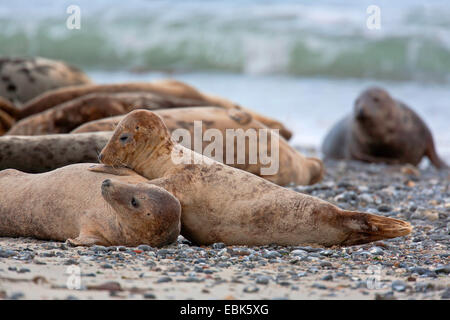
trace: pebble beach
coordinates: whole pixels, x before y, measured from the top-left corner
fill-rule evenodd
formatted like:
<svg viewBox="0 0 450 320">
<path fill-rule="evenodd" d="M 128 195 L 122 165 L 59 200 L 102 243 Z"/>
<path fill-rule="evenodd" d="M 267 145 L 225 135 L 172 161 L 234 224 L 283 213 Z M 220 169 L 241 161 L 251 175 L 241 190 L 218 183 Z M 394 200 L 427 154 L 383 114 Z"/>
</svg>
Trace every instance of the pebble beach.
<svg viewBox="0 0 450 320">
<path fill-rule="evenodd" d="M 274 245 L 257 247 L 229 246 L 219 243 L 208 246 L 196 246 L 180 236 L 175 244 L 161 248 L 154 248 L 144 245 L 133 248 L 121 247 L 71 247 L 63 243 L 43 241 L 26 238 L 0 238 L 0 298 L 7 299 L 221 299 L 229 300 L 252 299 L 382 299 L 450 299 L 450 263 L 449 258 L 450 232 L 450 173 L 445 171 L 438 171 L 431 167 L 420 169 L 410 166 L 392 166 L 354 162 L 326 161 L 327 172 L 322 182 L 311 186 L 290 186 L 294 190 L 321 198 L 349 210 L 359 210 L 410 221 L 415 230 L 408 236 L 358 246 L 325 248 L 306 246 L 280 246 Z"/>
</svg>

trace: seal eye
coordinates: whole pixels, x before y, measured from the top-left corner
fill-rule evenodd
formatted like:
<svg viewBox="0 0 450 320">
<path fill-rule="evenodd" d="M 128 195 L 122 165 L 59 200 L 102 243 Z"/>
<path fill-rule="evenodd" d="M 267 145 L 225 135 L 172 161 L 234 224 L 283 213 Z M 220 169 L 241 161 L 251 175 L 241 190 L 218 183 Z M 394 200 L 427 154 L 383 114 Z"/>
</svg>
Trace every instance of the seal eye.
<svg viewBox="0 0 450 320">
<path fill-rule="evenodd" d="M 119 139 L 122 143 L 124 143 L 128 141 L 129 139 L 129 135 L 127 134 L 122 134 Z"/>
<path fill-rule="evenodd" d="M 135 130 L 139 130 L 139 126 L 137 126 L 136 125 Z"/>
<path fill-rule="evenodd" d="M 131 205 L 135 208 L 137 208 L 139 205 L 135 198 L 133 197 L 131 201 Z"/>
</svg>

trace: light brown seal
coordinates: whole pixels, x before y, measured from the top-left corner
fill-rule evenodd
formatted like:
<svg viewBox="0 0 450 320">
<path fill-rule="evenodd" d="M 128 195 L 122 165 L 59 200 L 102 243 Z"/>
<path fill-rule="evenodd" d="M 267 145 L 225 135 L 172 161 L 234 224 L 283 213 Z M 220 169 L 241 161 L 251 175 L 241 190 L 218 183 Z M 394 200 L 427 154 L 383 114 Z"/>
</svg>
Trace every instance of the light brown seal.
<svg viewBox="0 0 450 320">
<path fill-rule="evenodd" d="M 222 164 L 185 148 L 173 141 L 161 118 L 152 112 L 144 110 L 138 110 L 132 112 L 120 122 L 112 137 L 99 156 L 102 163 L 113 166 L 126 166 L 149 179 L 156 185 L 161 186 L 178 198 L 182 206 L 182 235 L 199 244 L 210 244 L 216 242 L 222 242 L 226 244 L 263 245 L 274 243 L 281 245 L 316 244 L 325 246 L 338 245 L 351 245 L 406 235 L 411 232 L 411 224 L 399 220 L 360 212 L 345 211 L 325 201 L 281 187 L 254 175 Z M 194 163 L 187 164 L 182 161 L 190 158 Z"/>
<path fill-rule="evenodd" d="M 0 169 L 12 168 L 27 172 L 37 173 L 52 170 L 69 164 L 85 162 L 96 162 L 99 153 L 111 136 L 113 132 L 89 132 L 81 127 L 72 134 L 56 134 L 33 136 L 21 136 L 7 135 L 0 138 Z M 248 129 L 267 130 L 267 127 L 255 120 L 247 113 L 233 109 L 229 110 L 215 107 L 201 107 L 160 110 L 156 111 L 164 120 L 171 132 L 181 128 L 186 128 L 191 134 L 191 140 L 182 140 L 181 144 L 190 148 L 194 148 L 194 120 L 202 121 L 202 135 L 210 129 L 215 129 L 220 131 L 225 138 L 227 129 L 243 129 L 245 134 Z M 322 162 L 318 159 L 305 157 L 291 147 L 283 138 L 277 136 L 279 145 L 278 151 L 279 169 L 276 174 L 262 176 L 266 179 L 280 185 L 294 184 L 299 185 L 313 184 L 321 180 L 324 170 Z M 249 144 L 246 139 L 243 151 L 237 148 L 238 138 L 233 138 L 233 161 L 229 165 L 261 176 L 262 168 L 270 167 L 270 163 L 262 163 L 259 152 L 257 155 L 255 164 L 249 161 Z M 100 120 L 86 125 L 86 128 L 112 130 L 115 123 L 119 121 L 122 117 L 113 117 Z M 267 142 L 261 142 L 268 150 L 268 154 L 271 154 L 272 132 L 267 131 Z M 205 150 L 211 142 L 203 139 L 203 150 Z M 224 142 L 222 162 L 226 160 L 226 146 Z M 236 160 L 240 154 L 244 155 L 244 162 L 240 163 Z M 259 135 L 257 135 L 256 145 L 260 145 Z M 107 126 L 102 124 L 107 122 Z"/>
<path fill-rule="evenodd" d="M 30 116 L 17 122 L 8 134 L 13 135 L 39 135 L 55 133 L 67 133 L 87 122 L 117 115 L 122 115 L 136 109 L 142 108 L 152 110 L 167 108 L 195 106 L 206 105 L 204 101 L 184 98 L 179 98 L 172 96 L 157 95 L 149 92 L 121 92 L 119 93 L 91 93 L 68 101 L 51 108 L 45 111 Z"/>
<path fill-rule="evenodd" d="M 0 171 L 0 236 L 13 237 L 33 237 L 46 240 L 67 241 L 74 245 L 117 245 L 136 246 L 140 244 L 147 244 L 153 246 L 163 246 L 176 240 L 179 233 L 181 208 L 178 200 L 164 189 L 147 183 L 146 179 L 127 169 L 120 170 L 120 176 L 104 173 L 96 173 L 86 169 L 92 164 L 76 164 L 41 174 L 28 174 L 12 169 Z"/>
<path fill-rule="evenodd" d="M 449 168 L 437 155 L 432 135 L 424 121 L 411 109 L 403 103 L 391 97 L 387 91 L 381 88 L 373 87 L 362 92 L 355 102 L 353 113 L 337 123 L 326 136 L 322 145 L 322 152 L 326 158 L 343 159 L 351 159 L 375 163 L 382 162 L 389 164 L 407 164 L 418 165 L 424 156 L 428 157 L 433 165 L 439 168 Z"/>
<path fill-rule="evenodd" d="M 236 108 L 248 112 L 257 120 L 271 128 L 280 130 L 280 134 L 288 140 L 293 135 L 283 124 L 278 121 L 274 120 L 242 107 L 226 99 L 209 94 L 203 93 L 191 86 L 179 81 L 173 80 L 161 80 L 148 83 L 129 83 L 117 84 L 77 86 L 58 89 L 46 92 L 27 103 L 21 112 L 20 119 L 24 118 L 41 112 L 68 101 L 92 93 L 108 93 L 131 92 L 147 92 L 159 95 L 170 96 L 177 98 L 196 100 L 201 103 L 196 104 L 201 105 L 204 103 L 211 106 L 217 106 L 229 109 Z"/>
<path fill-rule="evenodd" d="M 86 84 L 92 84 L 91 80 L 80 70 L 73 66 L 61 61 L 47 59 L 39 57 L 28 58 L 8 57 L 4 57 L 0 59 L 0 96 L 2 96 L 19 106 L 46 91 L 57 88 L 68 86 Z"/>
<path fill-rule="evenodd" d="M 301 185 L 314 184 L 321 180 L 324 172 L 323 162 L 316 158 L 307 158 L 294 149 L 281 137 L 277 135 L 273 136 L 270 130 L 246 112 L 235 109 L 228 110 L 216 107 L 193 107 L 185 108 L 158 110 L 154 112 L 160 116 L 171 133 L 180 128 L 190 131 L 191 140 L 187 141 L 183 140 L 177 141 L 187 148 L 194 149 L 195 145 L 194 139 L 195 135 L 194 121 L 201 121 L 202 137 L 207 130 L 214 129 L 219 130 L 224 138 L 228 129 L 238 130 L 242 129 L 245 134 L 249 130 L 267 130 L 267 139 L 265 146 L 271 154 L 271 138 L 278 139 L 278 149 L 279 169 L 275 175 L 263 175 L 262 177 L 279 185 L 286 185 L 290 184 Z M 249 160 L 250 147 L 247 139 L 243 151 L 245 161 L 241 164 L 237 159 L 240 152 L 237 146 L 238 139 L 233 139 L 233 147 L 234 155 L 232 163 L 225 163 L 231 166 L 261 176 L 261 168 L 269 166 L 261 163 L 260 153 L 257 154 L 256 162 L 252 164 Z M 73 133 L 114 130 L 118 123 L 122 120 L 124 116 L 117 116 L 87 123 L 73 131 Z M 227 145 L 224 141 L 222 156 L 215 159 L 221 162 L 226 162 Z M 202 153 L 212 142 L 203 139 Z M 255 141 L 257 145 L 263 143 L 257 133 Z"/>
</svg>

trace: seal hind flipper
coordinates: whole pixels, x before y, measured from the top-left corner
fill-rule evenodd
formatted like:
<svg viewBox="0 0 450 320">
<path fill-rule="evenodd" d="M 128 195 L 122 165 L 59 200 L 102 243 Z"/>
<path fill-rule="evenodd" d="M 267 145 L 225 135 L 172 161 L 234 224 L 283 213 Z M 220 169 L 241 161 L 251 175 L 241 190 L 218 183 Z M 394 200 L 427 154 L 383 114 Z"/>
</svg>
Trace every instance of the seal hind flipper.
<svg viewBox="0 0 450 320">
<path fill-rule="evenodd" d="M 385 239 L 394 238 L 407 235 L 412 232 L 412 227 L 410 223 L 400 220 L 382 216 L 359 212 L 345 211 L 344 214 L 349 215 L 346 225 L 348 227 L 352 230 L 346 240 L 344 240 L 340 245 L 355 245 L 362 244 Z"/>
<path fill-rule="evenodd" d="M 430 139 L 426 149 L 425 154 L 430 160 L 431 162 L 436 168 L 441 169 L 450 169 L 450 168 L 437 154 L 433 139 L 432 138 L 430 134 Z"/>
</svg>

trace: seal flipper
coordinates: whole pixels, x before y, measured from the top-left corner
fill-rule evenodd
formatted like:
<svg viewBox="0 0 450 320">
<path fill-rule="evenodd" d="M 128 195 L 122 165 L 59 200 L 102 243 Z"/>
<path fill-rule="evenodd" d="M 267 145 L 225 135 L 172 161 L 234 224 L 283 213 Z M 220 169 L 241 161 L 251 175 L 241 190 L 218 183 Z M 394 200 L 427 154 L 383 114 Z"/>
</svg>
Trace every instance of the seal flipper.
<svg viewBox="0 0 450 320">
<path fill-rule="evenodd" d="M 431 162 L 436 168 L 441 169 L 449 169 L 450 167 L 442 160 L 441 160 L 436 151 L 436 150 L 433 139 L 430 133 L 430 137 L 429 142 L 426 149 L 425 154 L 430 160 Z"/>
<path fill-rule="evenodd" d="M 93 236 L 91 236 L 81 235 L 74 239 L 67 239 L 65 243 L 71 246 L 85 246 L 102 245 L 106 245 L 106 246 L 110 245 L 108 242 L 100 238 Z"/>
<path fill-rule="evenodd" d="M 102 164 L 96 164 L 89 167 L 88 170 L 94 172 L 106 173 L 115 175 L 120 176 L 128 176 L 136 173 L 130 169 L 123 167 L 116 168 L 114 167 Z"/>
<path fill-rule="evenodd" d="M 407 222 L 396 219 L 360 212 L 344 211 L 343 213 L 346 217 L 344 225 L 351 230 L 350 231 L 348 237 L 340 245 L 353 245 L 362 244 L 375 241 L 408 235 L 412 230 L 412 226 Z"/>
</svg>

